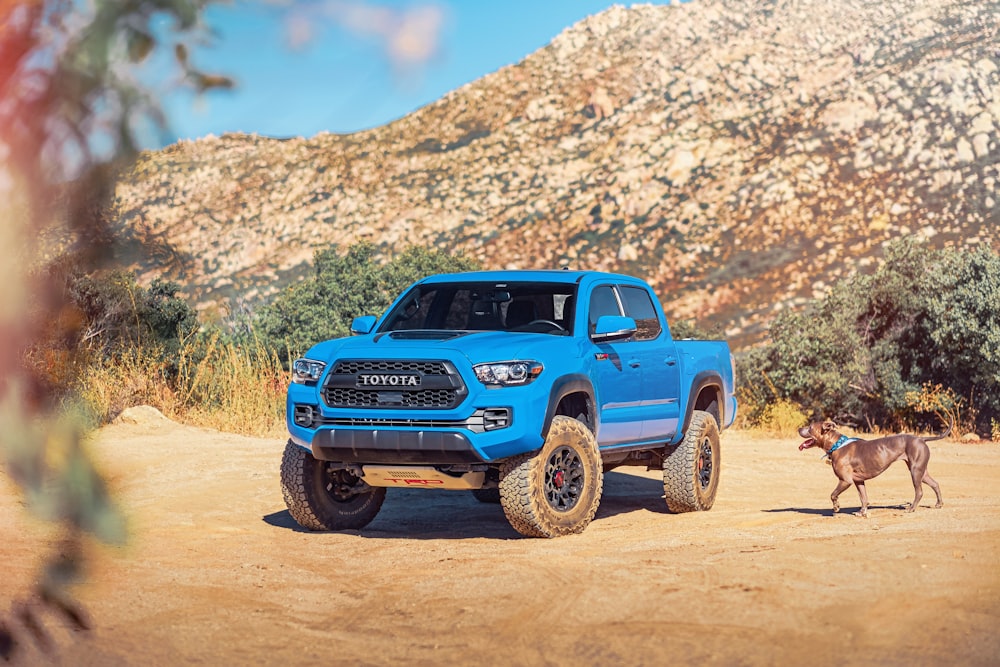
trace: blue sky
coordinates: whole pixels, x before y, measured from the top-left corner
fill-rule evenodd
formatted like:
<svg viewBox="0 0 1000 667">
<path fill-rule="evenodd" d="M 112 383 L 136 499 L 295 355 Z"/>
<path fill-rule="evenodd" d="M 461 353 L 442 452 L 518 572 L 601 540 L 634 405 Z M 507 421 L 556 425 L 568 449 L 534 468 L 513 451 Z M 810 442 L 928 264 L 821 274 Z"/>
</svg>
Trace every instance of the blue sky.
<svg viewBox="0 0 1000 667">
<path fill-rule="evenodd" d="M 545 45 L 565 28 L 616 3 L 606 0 L 436 0 L 442 20 L 435 54 L 420 67 L 400 70 L 376 40 L 326 21 L 314 21 L 312 38 L 299 49 L 290 48 L 287 37 L 289 10 L 259 2 L 212 6 L 206 14 L 207 22 L 218 36 L 212 45 L 193 50 L 193 63 L 208 71 L 230 75 L 237 81 L 236 91 L 211 93 L 200 99 L 174 91 L 160 100 L 171 125 L 166 141 L 229 132 L 246 132 L 278 137 L 312 136 L 321 131 L 347 133 L 387 123 L 437 99 L 449 91 L 514 62 Z M 406 11 L 429 2 L 417 0 L 371 0 L 366 4 Z"/>
</svg>

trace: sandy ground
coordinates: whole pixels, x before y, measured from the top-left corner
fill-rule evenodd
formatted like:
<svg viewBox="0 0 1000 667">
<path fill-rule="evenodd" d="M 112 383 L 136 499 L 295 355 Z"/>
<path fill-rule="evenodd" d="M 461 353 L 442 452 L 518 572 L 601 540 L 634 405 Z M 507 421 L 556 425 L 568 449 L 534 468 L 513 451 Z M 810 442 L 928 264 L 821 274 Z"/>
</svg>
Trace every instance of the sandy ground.
<svg viewBox="0 0 1000 667">
<path fill-rule="evenodd" d="M 93 546 L 89 580 L 75 589 L 95 624 L 91 633 L 72 632 L 49 618 L 59 651 L 46 657 L 30 647 L 18 655 L 21 664 L 110 665 L 510 664 L 515 665 L 996 665 L 1000 663 L 1000 445 L 933 442 L 930 471 L 941 484 L 946 506 L 934 510 L 931 490 L 913 515 L 897 507 L 913 495 L 904 463 L 868 484 L 873 509 L 868 520 L 850 515 L 860 505 L 853 488 L 842 496 L 847 514 L 832 515 L 828 498 L 836 479 L 815 451 L 799 453 L 796 440 L 775 440 L 738 432 L 724 432 L 722 482 L 715 508 L 707 513 L 672 515 L 666 511 L 657 473 L 629 467 L 608 473 L 599 515 L 583 534 L 551 540 L 521 538 L 507 525 L 499 506 L 480 504 L 467 492 L 391 489 L 381 513 L 367 529 L 346 533 L 308 533 L 298 528 L 284 507 L 277 477 L 283 441 L 245 438 L 166 422 L 108 426 L 92 445 L 130 519 L 131 539 L 126 547 Z M 1 474 L 0 603 L 27 592 L 40 554 L 57 539 L 50 529 L 27 516 Z"/>
</svg>

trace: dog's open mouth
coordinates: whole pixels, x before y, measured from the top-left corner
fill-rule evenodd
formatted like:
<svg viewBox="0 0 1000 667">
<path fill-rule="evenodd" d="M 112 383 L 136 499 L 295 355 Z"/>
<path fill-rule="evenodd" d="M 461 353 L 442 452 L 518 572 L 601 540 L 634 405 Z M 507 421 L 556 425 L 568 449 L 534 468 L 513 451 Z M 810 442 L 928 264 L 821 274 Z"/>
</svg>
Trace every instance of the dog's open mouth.
<svg viewBox="0 0 1000 667">
<path fill-rule="evenodd" d="M 803 442 L 799 445 L 799 449 L 800 451 L 810 447 L 814 445 L 814 440 L 813 438 L 809 438 Z"/>
</svg>

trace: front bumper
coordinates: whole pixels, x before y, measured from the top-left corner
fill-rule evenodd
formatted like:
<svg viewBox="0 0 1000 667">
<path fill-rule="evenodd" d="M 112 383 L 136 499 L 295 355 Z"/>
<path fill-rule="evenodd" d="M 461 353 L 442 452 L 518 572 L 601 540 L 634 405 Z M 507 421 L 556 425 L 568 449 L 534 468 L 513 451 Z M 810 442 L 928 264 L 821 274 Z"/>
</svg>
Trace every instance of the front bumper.
<svg viewBox="0 0 1000 667">
<path fill-rule="evenodd" d="M 548 388 L 536 382 L 529 385 L 477 391 L 454 410 L 349 410 L 330 408 L 319 400 L 316 387 L 293 385 L 289 388 L 286 410 L 286 420 L 292 441 L 310 450 L 315 458 L 333 462 L 425 465 L 480 464 L 539 449 L 542 445 L 541 429 L 548 398 Z M 315 414 L 314 423 L 307 428 L 296 422 L 296 410 L 312 410 Z M 504 425 L 498 425 L 495 418 L 498 412 L 508 415 Z"/>
<path fill-rule="evenodd" d="M 311 443 L 311 449 L 315 459 L 345 463 L 422 464 L 444 465 L 453 464 L 483 463 L 484 459 L 466 434 L 457 431 L 435 430 L 407 430 L 395 428 L 383 429 L 358 429 L 330 427 L 317 429 Z"/>
</svg>

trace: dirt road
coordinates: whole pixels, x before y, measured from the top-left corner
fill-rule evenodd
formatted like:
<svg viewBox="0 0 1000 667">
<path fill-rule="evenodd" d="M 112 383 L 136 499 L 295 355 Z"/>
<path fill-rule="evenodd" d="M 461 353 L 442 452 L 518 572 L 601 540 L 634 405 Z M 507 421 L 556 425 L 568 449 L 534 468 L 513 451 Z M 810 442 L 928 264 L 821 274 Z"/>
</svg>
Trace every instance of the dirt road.
<svg viewBox="0 0 1000 667">
<path fill-rule="evenodd" d="M 599 515 L 583 534 L 554 540 L 522 539 L 507 525 L 499 506 L 481 504 L 466 492 L 391 490 L 380 515 L 367 529 L 344 534 L 303 532 L 285 511 L 277 479 L 282 441 L 246 438 L 155 421 L 104 428 L 93 446 L 130 518 L 132 539 L 126 548 L 93 547 L 90 580 L 76 589 L 96 627 L 87 635 L 55 627 L 60 652 L 52 658 L 28 649 L 20 662 L 74 665 L 385 665 L 389 664 L 634 665 L 692 664 L 707 665 L 1000 665 L 1000 445 L 934 442 L 929 469 L 942 486 L 945 508 L 932 510 L 933 493 L 913 515 L 897 508 L 913 495 L 903 463 L 867 484 L 873 508 L 867 520 L 849 514 L 860 506 L 853 488 L 842 496 L 847 514 L 833 516 L 828 497 L 836 478 L 815 452 L 797 452 L 797 440 L 778 441 L 735 432 L 723 434 L 722 485 L 712 512 L 681 515 L 667 514 L 657 473 L 628 468 L 608 473 Z M 2 519 L 0 602 L 27 591 L 41 550 L 56 538 L 22 511 L 6 477 L 0 476 Z"/>
</svg>

